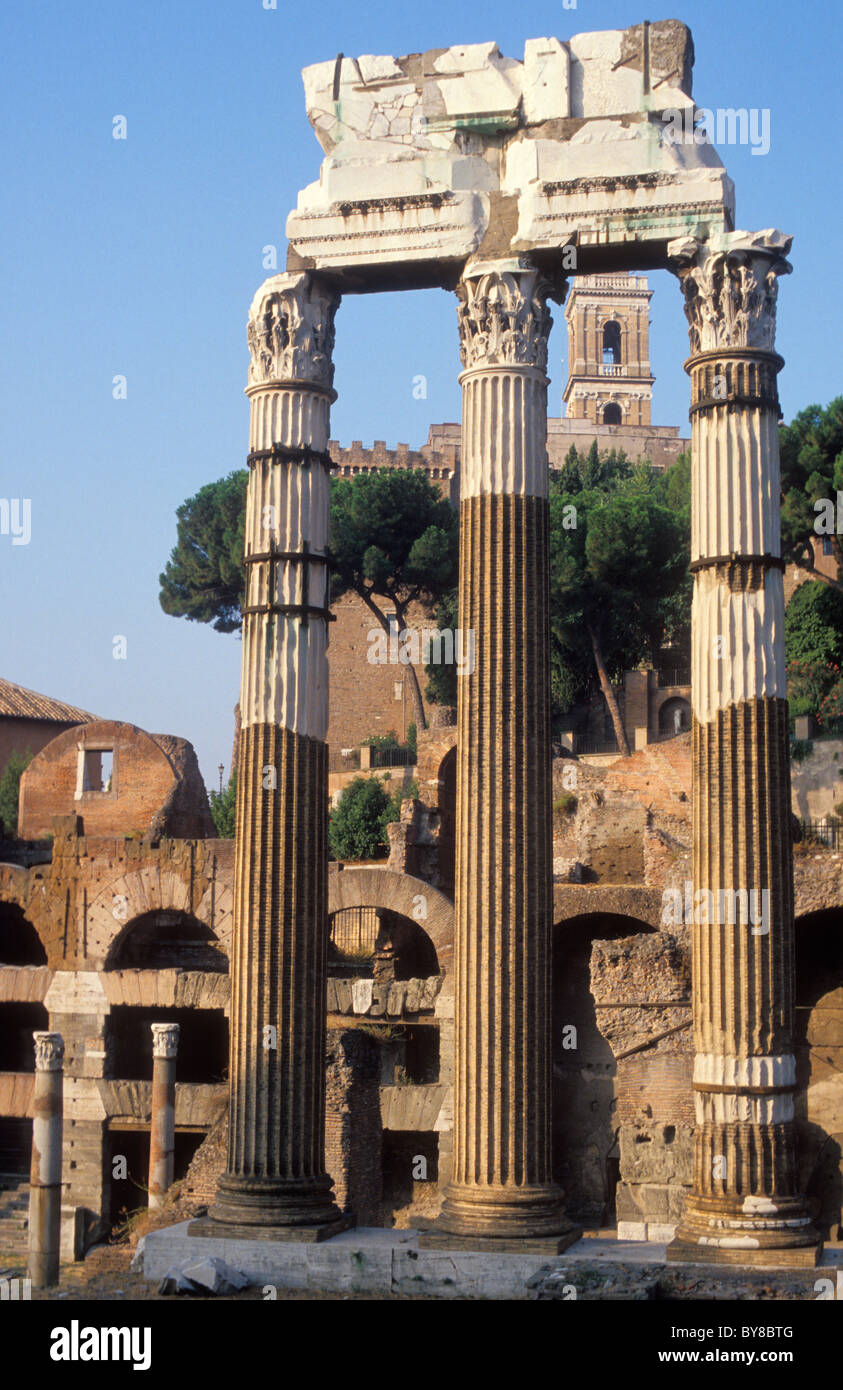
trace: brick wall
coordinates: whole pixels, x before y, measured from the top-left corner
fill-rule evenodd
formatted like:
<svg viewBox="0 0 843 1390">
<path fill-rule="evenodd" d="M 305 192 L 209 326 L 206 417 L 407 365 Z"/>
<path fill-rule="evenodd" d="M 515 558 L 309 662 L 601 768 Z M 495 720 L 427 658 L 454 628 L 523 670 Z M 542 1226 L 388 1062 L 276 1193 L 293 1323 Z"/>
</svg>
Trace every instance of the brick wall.
<svg viewBox="0 0 843 1390">
<path fill-rule="evenodd" d="M 367 660 L 371 648 L 367 635 L 374 630 L 382 632 L 376 620 L 358 596 L 349 593 L 332 607 L 337 620 L 330 624 L 330 718 L 327 741 L 332 750 L 358 745 L 369 736 L 394 732 L 401 743 L 405 740 L 408 725 L 415 720 L 407 667 L 399 663 L 372 664 Z M 418 605 L 413 605 L 407 614 L 408 626 L 418 630 L 436 628 L 435 619 Z M 427 720 L 435 707 L 423 700 L 427 677 L 423 665 L 416 668 Z"/>
<path fill-rule="evenodd" d="M 380 1060 L 378 1043 L 359 1029 L 329 1029 L 327 1043 L 326 1100 L 326 1167 L 334 1183 L 335 1197 L 340 1210 L 353 1212 L 359 1226 L 380 1225 L 380 1207 L 382 1196 L 381 1152 L 382 1138 L 380 1111 Z"/>
<path fill-rule="evenodd" d="M 86 835 L 117 834 L 143 836 L 155 826 L 159 834 L 174 834 L 183 837 L 203 837 L 215 834 L 194 751 L 186 741 L 169 736 L 152 736 L 130 724 L 112 721 L 97 721 L 66 730 L 40 751 L 21 779 L 19 830 L 20 838 L 35 839 L 51 834 L 53 818 L 58 815 L 82 816 Z M 80 756 L 104 751 L 111 751 L 113 766 L 110 790 L 79 790 Z"/>
</svg>

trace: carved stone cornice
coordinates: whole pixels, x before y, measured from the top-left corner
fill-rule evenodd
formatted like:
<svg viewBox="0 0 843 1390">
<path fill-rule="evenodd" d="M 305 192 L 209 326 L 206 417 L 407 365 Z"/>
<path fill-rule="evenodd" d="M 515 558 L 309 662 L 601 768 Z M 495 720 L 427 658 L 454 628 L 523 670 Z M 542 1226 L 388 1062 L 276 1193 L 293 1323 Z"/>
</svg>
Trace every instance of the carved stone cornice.
<svg viewBox="0 0 843 1390">
<path fill-rule="evenodd" d="M 770 352 L 774 350 L 778 276 L 790 273 L 792 268 L 786 258 L 793 238 L 771 228 L 757 233 L 732 232 L 721 235 L 708 242 L 700 242 L 693 237 L 679 238 L 668 244 L 669 267 L 678 276 L 684 297 L 692 356 L 701 352 L 749 349 Z"/>
<path fill-rule="evenodd" d="M 266 280 L 255 295 L 251 306 L 247 330 L 250 355 L 249 386 L 291 381 L 307 383 L 330 390 L 333 382 L 334 317 L 340 302 L 339 293 L 308 273 L 282 273 Z"/>
<path fill-rule="evenodd" d="M 553 281 L 535 268 L 524 258 L 513 260 L 481 263 L 467 270 L 457 287 L 461 362 L 465 369 L 488 366 L 527 366 L 546 372 L 548 337 L 553 322 L 547 304 L 548 297 L 559 301 L 564 297 L 565 283 Z"/>
<path fill-rule="evenodd" d="M 58 1072 L 62 1070 L 64 1053 L 64 1042 L 61 1034 L 54 1032 L 39 1031 L 34 1033 L 35 1049 L 35 1063 L 36 1071 Z"/>
<path fill-rule="evenodd" d="M 180 1027 L 177 1023 L 164 1023 L 160 1024 L 152 1023 L 151 1027 L 153 1036 L 153 1058 L 174 1059 L 177 1055 Z"/>
</svg>

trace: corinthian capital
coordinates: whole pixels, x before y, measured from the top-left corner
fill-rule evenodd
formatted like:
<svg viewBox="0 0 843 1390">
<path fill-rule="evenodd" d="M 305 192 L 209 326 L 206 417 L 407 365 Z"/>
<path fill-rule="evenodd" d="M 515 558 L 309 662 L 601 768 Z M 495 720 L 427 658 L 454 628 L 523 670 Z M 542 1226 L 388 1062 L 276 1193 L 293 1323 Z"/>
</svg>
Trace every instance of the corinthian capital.
<svg viewBox="0 0 843 1390">
<path fill-rule="evenodd" d="M 334 317 L 341 298 L 337 292 L 307 273 L 283 273 L 267 279 L 257 292 L 251 304 L 247 333 L 250 355 L 249 385 L 273 382 L 298 381 L 329 388 L 333 382 Z"/>
<path fill-rule="evenodd" d="M 793 238 L 775 230 L 769 229 L 753 234 L 741 232 L 726 233 L 704 244 L 693 238 L 679 238 L 668 245 L 669 265 L 679 279 L 684 298 L 692 355 L 702 352 L 744 348 L 774 351 L 778 276 L 790 273 L 792 268 L 786 258 Z"/>
<path fill-rule="evenodd" d="M 64 1052 L 64 1042 L 61 1034 L 54 1032 L 38 1031 L 33 1034 L 35 1045 L 35 1061 L 36 1071 L 62 1071 Z"/>
<path fill-rule="evenodd" d="M 152 1023 L 151 1027 L 153 1038 L 153 1058 L 171 1059 L 176 1057 L 177 1053 L 180 1029 L 180 1025 L 175 1023 L 166 1023 L 160 1024 Z"/>
<path fill-rule="evenodd" d="M 556 284 L 522 259 L 479 264 L 467 271 L 457 287 L 461 361 L 465 367 L 529 365 L 545 372 L 547 364 L 547 346 L 552 320 L 547 304 L 547 298 L 559 299 L 564 296 L 564 284 Z"/>
</svg>

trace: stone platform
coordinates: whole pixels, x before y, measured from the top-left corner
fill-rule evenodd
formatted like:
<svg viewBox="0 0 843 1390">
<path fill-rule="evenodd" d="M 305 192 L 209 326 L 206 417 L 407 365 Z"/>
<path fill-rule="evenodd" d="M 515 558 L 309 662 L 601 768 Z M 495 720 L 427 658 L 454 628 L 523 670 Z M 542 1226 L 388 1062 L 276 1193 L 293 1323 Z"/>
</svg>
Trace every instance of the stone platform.
<svg viewBox="0 0 843 1390">
<path fill-rule="evenodd" d="M 560 1256 L 552 1258 L 538 1252 L 496 1253 L 461 1250 L 419 1249 L 418 1231 L 375 1228 L 357 1228 L 318 1244 L 278 1241 L 216 1239 L 188 1234 L 188 1221 L 147 1234 L 136 1258 L 146 1280 L 161 1280 L 172 1267 L 212 1253 L 245 1274 L 254 1284 L 335 1293 L 368 1293 L 381 1297 L 398 1294 L 448 1298 L 527 1299 L 535 1297 L 532 1284 L 541 1271 L 561 1270 L 576 1287 L 578 1267 L 584 1276 L 598 1265 L 616 1269 L 620 1266 L 657 1269 L 666 1265 L 666 1246 L 654 1242 L 640 1243 L 586 1236 Z M 806 1271 L 805 1297 L 812 1297 L 816 1271 Z M 839 1264 L 840 1253 L 826 1250 L 823 1266 Z M 724 1280 L 733 1280 L 738 1271 L 723 1269 Z M 717 1272 L 708 1265 L 707 1278 Z M 768 1281 L 775 1272 L 766 1271 Z"/>
</svg>

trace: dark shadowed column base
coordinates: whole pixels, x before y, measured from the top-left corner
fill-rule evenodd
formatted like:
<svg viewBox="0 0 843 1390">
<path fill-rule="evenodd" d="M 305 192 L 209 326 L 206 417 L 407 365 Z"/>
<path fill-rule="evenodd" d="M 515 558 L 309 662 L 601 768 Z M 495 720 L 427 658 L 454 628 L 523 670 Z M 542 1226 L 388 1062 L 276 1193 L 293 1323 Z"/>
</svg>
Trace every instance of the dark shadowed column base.
<svg viewBox="0 0 843 1390">
<path fill-rule="evenodd" d="M 562 1190 L 553 1187 L 483 1190 L 482 1195 L 474 1188 L 465 1191 L 451 1187 L 447 1192 L 440 1217 L 419 1235 L 420 1248 L 552 1253 L 560 1253 L 580 1239 L 582 1231 L 565 1216 Z"/>
<path fill-rule="evenodd" d="M 206 1217 L 198 1218 L 189 1225 L 189 1235 L 213 1236 L 218 1239 L 285 1239 L 310 1242 L 322 1241 L 353 1227 L 354 1217 L 339 1212 L 332 1200 L 332 1181 L 327 1175 L 320 1179 L 290 1180 L 247 1178 L 225 1175 L 218 1182 L 217 1199 Z"/>
</svg>

